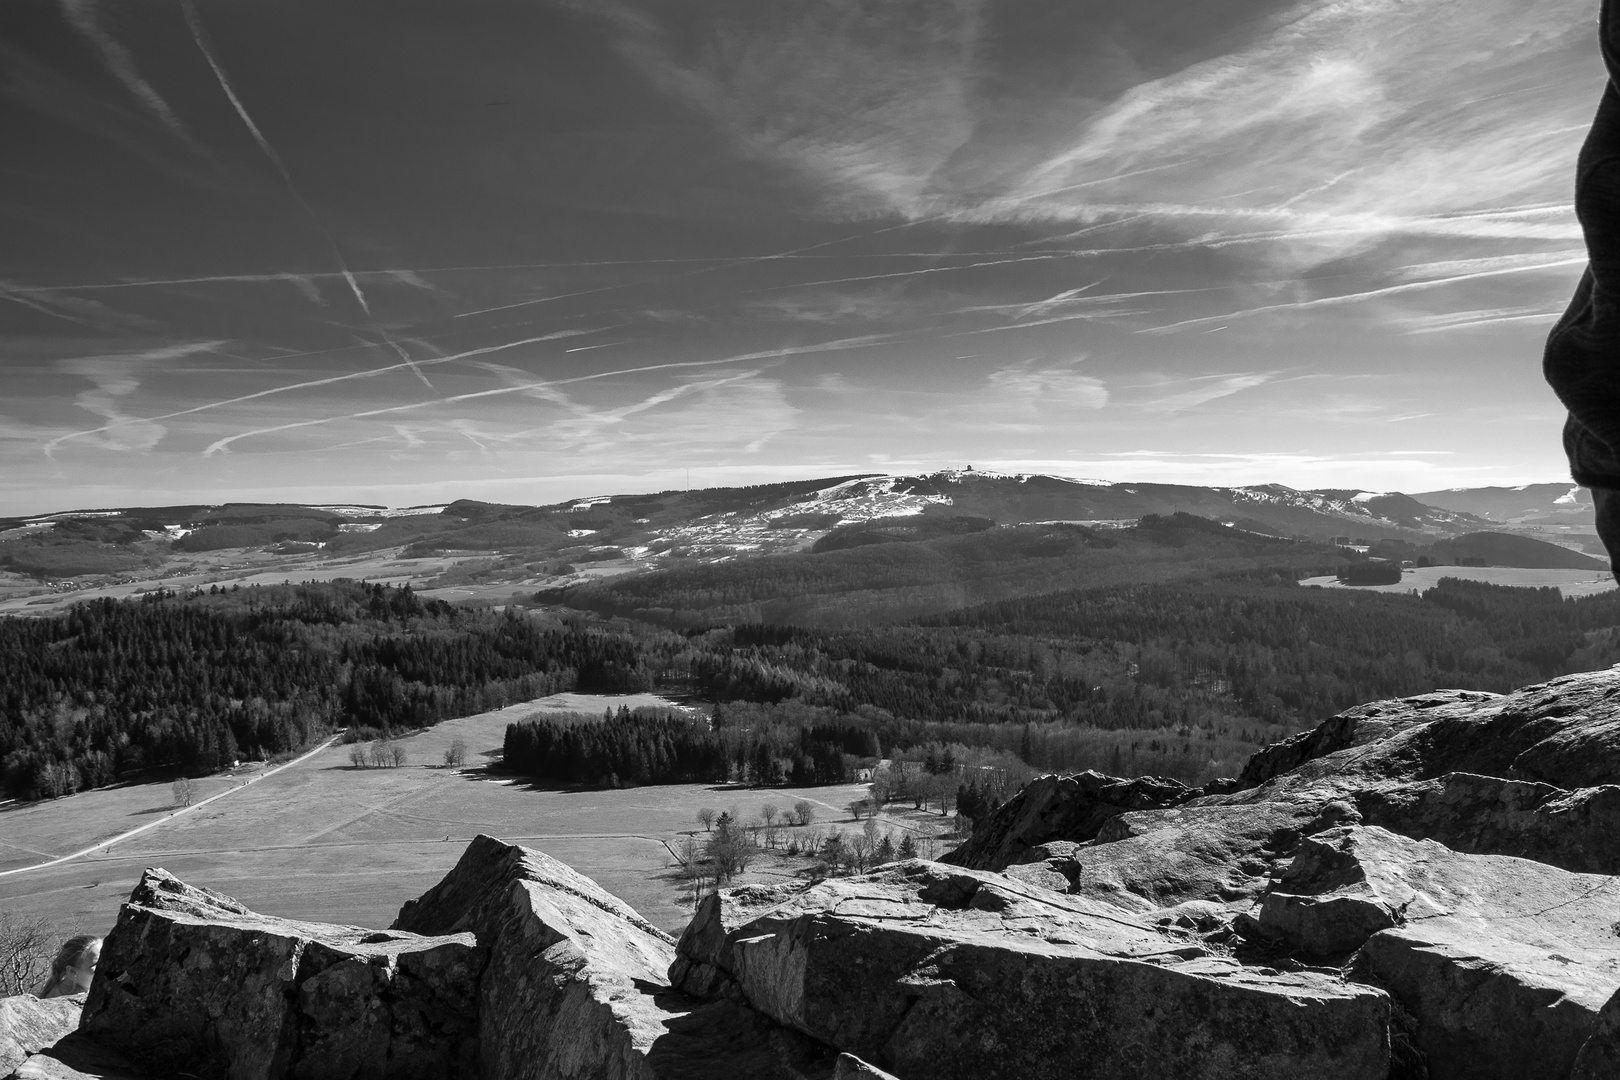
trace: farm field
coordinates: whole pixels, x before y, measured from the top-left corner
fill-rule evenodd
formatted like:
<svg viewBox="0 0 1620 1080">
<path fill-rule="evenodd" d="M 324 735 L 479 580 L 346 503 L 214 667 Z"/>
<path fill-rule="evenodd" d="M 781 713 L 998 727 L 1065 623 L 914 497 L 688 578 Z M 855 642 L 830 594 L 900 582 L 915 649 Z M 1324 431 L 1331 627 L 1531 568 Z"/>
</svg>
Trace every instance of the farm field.
<svg viewBox="0 0 1620 1080">
<path fill-rule="evenodd" d="M 443 556 L 399 559 L 392 550 L 336 559 L 275 557 L 262 552 L 234 549 L 188 556 L 183 564 L 168 566 L 160 572 L 138 572 L 117 583 L 88 584 L 80 589 L 51 589 L 30 578 L 11 573 L 0 574 L 0 614 L 49 614 L 58 612 L 75 603 L 105 597 L 125 599 L 160 588 L 182 590 L 213 585 L 265 585 L 350 578 L 394 585 L 411 584 L 415 587 L 472 557 Z M 516 586 L 508 583 L 500 597 L 508 597 Z"/>
<path fill-rule="evenodd" d="M 758 790 L 689 785 L 574 792 L 546 789 L 486 773 L 483 767 L 499 750 L 507 723 L 546 709 L 590 710 L 662 703 L 650 695 L 619 697 L 567 694 L 443 723 L 402 740 L 410 758 L 404 767 L 358 769 L 349 764 L 350 747 L 339 744 L 251 785 L 241 776 L 199 780 L 198 800 L 237 784 L 238 790 L 206 806 L 195 807 L 137 836 L 56 867 L 9 873 L 123 833 L 172 811 L 170 784 L 134 785 L 79 794 L 48 803 L 0 806 L 0 910 L 45 917 L 59 936 L 108 930 L 144 866 L 161 866 L 188 882 L 220 890 L 269 915 L 386 928 L 402 904 L 438 882 L 475 834 L 486 833 L 540 849 L 582 871 L 672 933 L 684 926 L 692 911 L 675 876 L 672 847 L 696 829 L 698 809 L 735 810 L 748 821 L 768 802 L 784 808 L 803 798 L 816 807 L 816 828 L 838 822 L 855 829 L 846 806 L 866 794 L 865 786 Z M 941 817 L 908 812 L 885 827 L 932 830 L 943 826 Z M 443 754 L 458 737 L 468 744 L 468 764 L 463 770 L 443 767 Z M 778 859 L 761 859 L 748 879 L 765 879 L 787 873 Z"/>
<path fill-rule="evenodd" d="M 1334 576 L 1308 578 L 1301 581 L 1301 585 L 1395 593 L 1421 592 L 1436 585 L 1441 578 L 1449 577 L 1508 586 L 1557 587 L 1565 598 L 1583 597 L 1609 591 L 1619 587 L 1612 575 L 1598 571 L 1563 569 L 1535 569 L 1500 567 L 1432 566 L 1405 570 L 1400 583 L 1366 586 L 1349 586 L 1340 584 Z"/>
</svg>

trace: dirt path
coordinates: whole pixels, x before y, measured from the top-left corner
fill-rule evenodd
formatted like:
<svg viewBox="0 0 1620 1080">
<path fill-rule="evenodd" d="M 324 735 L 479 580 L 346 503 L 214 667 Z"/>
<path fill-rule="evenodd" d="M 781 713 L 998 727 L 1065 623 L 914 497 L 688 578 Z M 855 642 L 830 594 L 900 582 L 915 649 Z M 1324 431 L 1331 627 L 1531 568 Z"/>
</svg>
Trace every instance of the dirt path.
<svg viewBox="0 0 1620 1080">
<path fill-rule="evenodd" d="M 0 878 L 46 869 L 78 859 L 150 830 L 226 797 L 270 776 L 302 763 L 337 742 L 340 736 L 332 736 L 313 749 L 295 759 L 248 778 L 241 784 L 182 808 L 146 824 L 72 853 L 41 863 L 0 872 Z"/>
</svg>

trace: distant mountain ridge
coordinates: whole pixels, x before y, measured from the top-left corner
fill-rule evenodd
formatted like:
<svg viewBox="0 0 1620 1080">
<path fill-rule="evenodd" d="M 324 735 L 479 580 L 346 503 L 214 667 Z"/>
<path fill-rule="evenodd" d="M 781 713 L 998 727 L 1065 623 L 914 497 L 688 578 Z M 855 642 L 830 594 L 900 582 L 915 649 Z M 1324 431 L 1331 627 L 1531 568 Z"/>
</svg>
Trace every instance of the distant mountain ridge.
<svg viewBox="0 0 1620 1080">
<path fill-rule="evenodd" d="M 862 474 L 740 487 L 582 497 L 548 505 L 501 504 L 472 500 L 397 509 L 351 504 L 224 504 L 67 511 L 0 520 L 0 568 L 41 579 L 166 574 L 182 556 L 243 550 L 260 559 L 323 559 L 398 552 L 402 556 L 488 556 L 497 579 L 539 583 L 587 567 L 656 568 L 908 538 L 900 524 L 912 520 L 929 536 L 980 528 L 1066 523 L 1098 528 L 1121 527 L 1149 515 L 1190 514 L 1263 536 L 1345 546 L 1369 546 L 1384 541 L 1423 547 L 1448 538 L 1503 531 L 1572 548 L 1593 540 L 1579 516 L 1591 510 L 1566 484 L 1430 493 L 1439 503 L 1401 493 L 1346 489 L 1301 490 L 1278 484 L 1224 487 L 1095 481 L 1042 474 L 1008 474 L 962 469 L 922 474 Z M 831 532 L 870 525 L 867 537 L 823 541 Z M 1549 507 L 1545 521 L 1502 516 Z"/>
</svg>

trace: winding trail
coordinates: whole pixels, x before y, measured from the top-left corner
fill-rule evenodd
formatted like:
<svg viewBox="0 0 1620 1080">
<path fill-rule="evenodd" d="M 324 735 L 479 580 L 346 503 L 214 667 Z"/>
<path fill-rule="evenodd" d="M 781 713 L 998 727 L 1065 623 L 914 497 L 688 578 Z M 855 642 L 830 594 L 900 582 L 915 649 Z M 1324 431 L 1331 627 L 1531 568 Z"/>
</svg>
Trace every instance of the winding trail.
<svg viewBox="0 0 1620 1080">
<path fill-rule="evenodd" d="M 169 822 L 182 815 L 194 811 L 242 790 L 255 783 L 305 761 L 336 743 L 342 735 L 334 735 L 301 756 L 248 778 L 242 783 L 133 829 L 69 854 L 41 863 L 0 872 L 0 878 L 51 868 L 81 858 Z"/>
</svg>

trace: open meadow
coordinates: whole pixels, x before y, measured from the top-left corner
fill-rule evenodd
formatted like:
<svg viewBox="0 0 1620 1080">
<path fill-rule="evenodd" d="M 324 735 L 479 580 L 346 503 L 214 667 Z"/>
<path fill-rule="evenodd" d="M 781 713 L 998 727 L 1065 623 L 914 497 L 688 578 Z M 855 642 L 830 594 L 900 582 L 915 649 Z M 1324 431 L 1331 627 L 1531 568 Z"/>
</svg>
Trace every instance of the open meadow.
<svg viewBox="0 0 1620 1080">
<path fill-rule="evenodd" d="M 1556 587 L 1566 599 L 1593 595 L 1617 589 L 1614 576 L 1604 571 L 1502 567 L 1432 566 L 1406 569 L 1400 582 L 1381 585 L 1342 585 L 1334 575 L 1302 579 L 1300 585 L 1333 588 L 1349 588 L 1365 592 L 1420 593 L 1436 585 L 1440 579 L 1448 577 L 1507 586 L 1526 587 Z"/>
<path fill-rule="evenodd" d="M 507 724 L 548 708 L 596 712 L 608 707 L 668 704 L 650 695 L 620 697 L 568 694 L 438 724 L 402 740 L 408 763 L 398 768 L 355 768 L 347 745 L 335 744 L 267 776 L 262 764 L 198 781 L 197 801 L 228 791 L 221 799 L 176 813 L 170 783 L 127 785 L 41 803 L 0 805 L 0 910 L 45 917 L 58 934 L 107 931 L 144 866 L 161 866 L 190 883 L 218 889 L 269 915 L 386 928 L 403 902 L 422 893 L 452 867 L 470 838 L 482 832 L 537 848 L 590 876 L 664 928 L 677 933 L 691 916 L 690 897 L 675 873 L 675 852 L 705 806 L 753 820 L 767 802 L 784 809 L 803 798 L 816 809 L 815 829 L 838 823 L 855 830 L 847 805 L 866 796 L 865 785 L 793 789 L 738 789 L 691 785 L 581 791 L 545 789 L 485 771 L 498 755 Z M 60 865 L 34 870 L 23 869 L 153 822 L 144 832 Z M 885 822 L 886 829 L 929 832 L 944 828 L 940 815 L 908 811 Z M 765 857 L 749 871 L 748 881 L 788 874 L 804 862 Z M 444 753 L 457 738 L 467 744 L 467 765 L 459 769 L 443 766 Z"/>
</svg>

